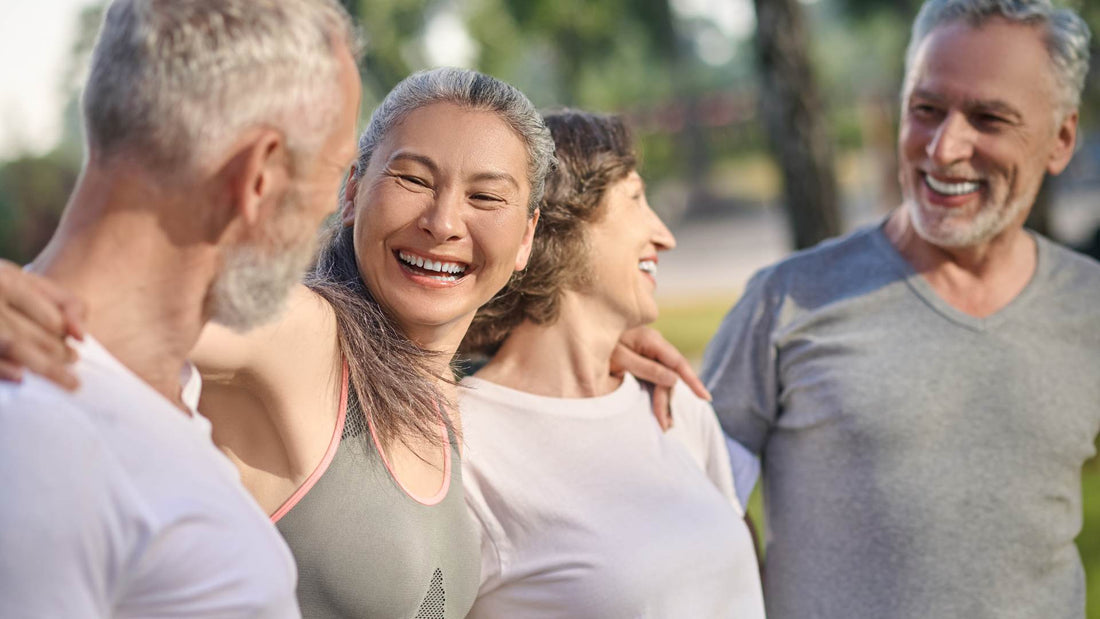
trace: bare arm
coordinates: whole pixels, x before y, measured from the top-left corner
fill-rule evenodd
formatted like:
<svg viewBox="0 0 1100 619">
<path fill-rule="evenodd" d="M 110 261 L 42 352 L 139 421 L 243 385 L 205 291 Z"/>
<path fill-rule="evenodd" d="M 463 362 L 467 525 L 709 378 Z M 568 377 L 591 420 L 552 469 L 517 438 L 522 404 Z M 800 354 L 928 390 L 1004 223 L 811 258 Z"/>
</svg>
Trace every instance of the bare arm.
<svg viewBox="0 0 1100 619">
<path fill-rule="evenodd" d="M 16 264 L 0 259 L 0 380 L 20 382 L 24 370 L 29 370 L 47 378 L 65 389 L 74 390 L 79 384 L 68 366 L 75 358 L 75 352 L 64 343 L 67 336 L 83 339 L 84 304 L 78 299 L 44 278 L 25 271 Z"/>
<path fill-rule="evenodd" d="M 206 380 L 231 382 L 234 375 L 244 372 L 263 379 L 279 380 L 281 374 L 294 372 L 304 363 L 314 360 L 314 355 L 306 354 L 321 343 L 316 341 L 321 334 L 327 334 L 334 326 L 327 304 L 303 285 L 297 284 L 289 296 L 286 310 L 269 322 L 242 333 L 211 323 L 206 324 L 189 358 L 200 370 Z M 333 346 L 329 342 L 325 352 Z"/>
</svg>

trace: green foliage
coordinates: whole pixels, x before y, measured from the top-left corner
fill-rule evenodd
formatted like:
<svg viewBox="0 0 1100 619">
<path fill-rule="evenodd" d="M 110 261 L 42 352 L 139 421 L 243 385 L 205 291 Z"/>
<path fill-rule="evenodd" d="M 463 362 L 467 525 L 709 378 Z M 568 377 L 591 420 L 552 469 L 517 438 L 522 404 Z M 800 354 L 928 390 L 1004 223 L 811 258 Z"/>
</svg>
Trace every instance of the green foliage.
<svg viewBox="0 0 1100 619">
<path fill-rule="evenodd" d="M 365 84 L 370 94 L 377 102 L 402 79 L 414 70 L 424 67 L 426 62 L 420 49 L 416 44 L 422 37 L 429 11 L 436 3 L 431 0 L 344 0 L 344 4 L 357 19 L 366 41 L 362 65 Z"/>
<path fill-rule="evenodd" d="M 0 167 L 0 257 L 22 263 L 29 261 L 45 244 L 54 230 L 77 176 L 76 168 L 54 157 L 28 157 L 11 160 Z"/>
</svg>

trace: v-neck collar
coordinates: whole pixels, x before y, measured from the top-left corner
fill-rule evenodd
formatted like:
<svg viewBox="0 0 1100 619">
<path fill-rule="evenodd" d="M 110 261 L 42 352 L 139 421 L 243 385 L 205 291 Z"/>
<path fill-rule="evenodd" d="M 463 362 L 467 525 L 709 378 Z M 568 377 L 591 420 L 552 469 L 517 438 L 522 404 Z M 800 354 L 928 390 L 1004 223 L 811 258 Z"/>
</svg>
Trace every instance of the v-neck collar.
<svg viewBox="0 0 1100 619">
<path fill-rule="evenodd" d="M 933 310 L 949 321 L 973 331 L 984 332 L 999 325 L 1012 317 L 1036 295 L 1041 287 L 1041 282 L 1047 281 L 1052 264 L 1049 245 L 1045 238 L 1030 231 L 1025 231 L 1036 241 L 1036 267 L 1032 276 L 1025 286 L 1008 304 L 989 316 L 982 318 L 965 313 L 951 305 L 935 291 L 931 284 L 905 259 L 885 234 L 884 228 L 888 218 L 885 218 L 869 235 L 876 246 L 902 274 L 910 289 Z"/>
</svg>

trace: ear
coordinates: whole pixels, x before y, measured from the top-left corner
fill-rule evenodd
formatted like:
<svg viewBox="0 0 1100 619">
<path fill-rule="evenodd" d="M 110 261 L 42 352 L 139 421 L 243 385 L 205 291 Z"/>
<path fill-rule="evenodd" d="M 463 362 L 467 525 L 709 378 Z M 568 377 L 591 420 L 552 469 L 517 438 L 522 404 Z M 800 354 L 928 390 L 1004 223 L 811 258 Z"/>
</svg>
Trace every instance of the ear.
<svg viewBox="0 0 1100 619">
<path fill-rule="evenodd" d="M 517 254 L 514 269 L 516 271 L 521 271 L 526 268 L 532 248 L 534 235 L 536 230 L 540 213 L 539 209 L 536 209 L 526 223 L 526 227 L 521 245 Z"/>
<path fill-rule="evenodd" d="M 350 227 L 354 225 L 356 210 L 355 205 L 359 181 L 356 178 L 355 170 L 353 166 L 353 170 L 349 173 L 342 196 L 342 202 L 340 206 L 340 211 L 341 223 L 343 227 Z"/>
<path fill-rule="evenodd" d="M 1047 172 L 1052 175 L 1058 175 L 1067 167 L 1075 151 L 1079 114 L 1076 110 L 1066 117 L 1058 128 L 1056 136 L 1056 143 L 1048 161 Z"/>
<path fill-rule="evenodd" d="M 226 167 L 231 210 L 233 218 L 238 218 L 248 227 L 255 226 L 265 215 L 265 205 L 277 204 L 289 188 L 291 175 L 289 154 L 286 148 L 285 139 L 281 132 L 268 128 L 260 128 L 249 134 L 241 141 Z"/>
</svg>

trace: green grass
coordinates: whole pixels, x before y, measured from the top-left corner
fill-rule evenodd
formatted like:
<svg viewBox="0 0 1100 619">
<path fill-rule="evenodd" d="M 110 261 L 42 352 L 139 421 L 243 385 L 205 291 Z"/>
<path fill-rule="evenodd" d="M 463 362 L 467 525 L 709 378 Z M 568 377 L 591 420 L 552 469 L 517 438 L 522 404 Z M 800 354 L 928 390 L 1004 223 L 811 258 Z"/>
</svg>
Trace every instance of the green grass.
<svg viewBox="0 0 1100 619">
<path fill-rule="evenodd" d="M 663 303 L 660 318 L 653 325 L 698 367 L 707 343 L 734 302 L 735 298 L 705 298 Z M 1086 616 L 1090 619 L 1100 619 L 1100 459 L 1093 459 L 1084 466 L 1082 474 L 1083 506 L 1084 515 L 1082 532 L 1076 540 L 1085 569 L 1088 599 Z M 765 532 L 762 495 L 758 484 L 751 497 L 748 511 L 761 538 L 761 549 Z"/>
</svg>

